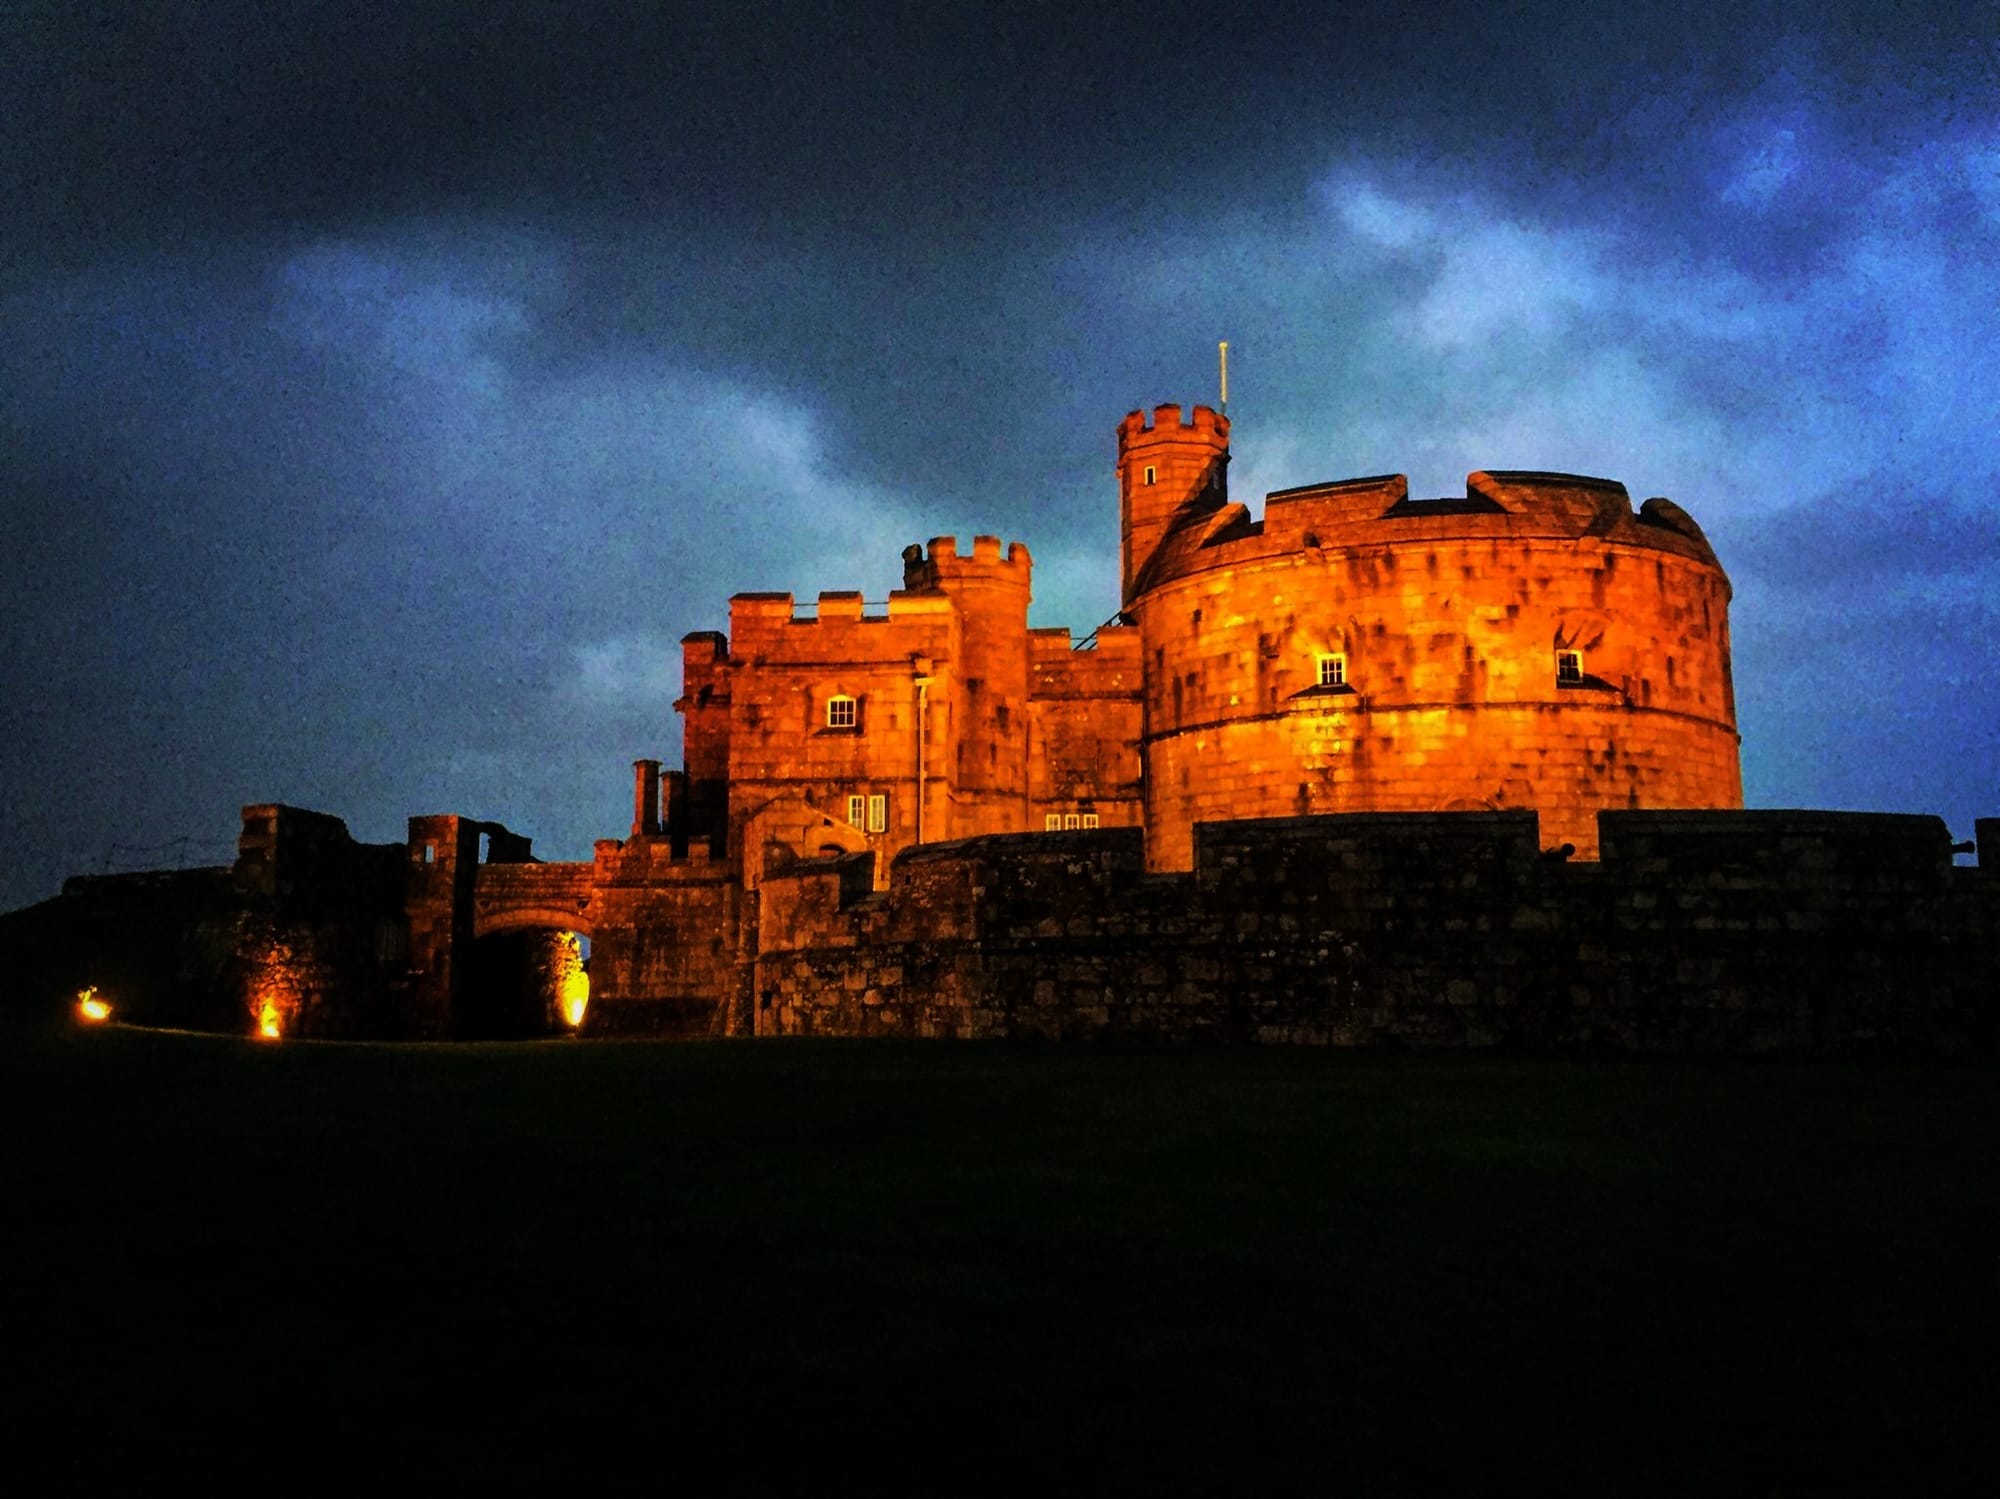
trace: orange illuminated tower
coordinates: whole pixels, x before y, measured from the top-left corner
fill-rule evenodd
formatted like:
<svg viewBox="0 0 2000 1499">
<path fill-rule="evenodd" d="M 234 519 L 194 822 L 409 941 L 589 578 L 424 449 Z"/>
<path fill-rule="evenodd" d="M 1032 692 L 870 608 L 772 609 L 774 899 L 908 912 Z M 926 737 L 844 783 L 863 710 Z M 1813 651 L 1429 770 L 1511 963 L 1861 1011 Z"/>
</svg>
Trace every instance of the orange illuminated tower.
<svg viewBox="0 0 2000 1499">
<path fill-rule="evenodd" d="M 1028 733 L 1030 720 L 1027 617 L 1031 594 L 1031 557 L 1019 541 L 1004 549 L 998 536 L 976 535 L 970 557 L 959 553 L 954 537 L 934 538 L 924 560 L 906 565 L 906 584 L 939 591 L 951 600 L 956 616 L 957 650 L 942 683 L 948 704 L 945 742 L 938 746 L 948 780 L 948 816 L 937 830 L 951 837 L 1026 830 L 1029 821 Z"/>
<path fill-rule="evenodd" d="M 1157 405 L 1150 424 L 1142 411 L 1132 411 L 1118 427 L 1118 473 L 1121 499 L 1122 603 L 1129 603 L 1144 589 L 1147 566 L 1171 529 L 1187 516 L 1220 509 L 1227 501 L 1228 418 L 1205 406 L 1195 406 L 1185 421 L 1179 404 Z"/>
</svg>

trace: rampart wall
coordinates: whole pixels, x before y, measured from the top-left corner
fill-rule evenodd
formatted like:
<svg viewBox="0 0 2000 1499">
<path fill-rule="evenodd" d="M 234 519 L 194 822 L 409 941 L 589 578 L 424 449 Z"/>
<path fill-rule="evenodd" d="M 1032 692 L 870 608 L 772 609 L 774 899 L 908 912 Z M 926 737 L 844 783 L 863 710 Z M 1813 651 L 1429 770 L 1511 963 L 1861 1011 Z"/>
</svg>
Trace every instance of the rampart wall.
<svg viewBox="0 0 2000 1499">
<path fill-rule="evenodd" d="M 1584 864 L 1547 857 L 1533 814 L 1356 815 L 1202 825 L 1192 871 L 1149 874 L 1137 830 L 1000 838 L 906 852 L 887 893 L 873 891 L 864 856 L 801 866 L 767 883 L 753 984 L 758 1034 L 1227 1040 L 1349 1045 L 1586 1047 L 1635 1051 L 1881 1051 L 1994 1055 L 2000 1034 L 2000 837 L 1982 823 L 1983 865 L 1956 869 L 1944 825 L 1933 817 L 1834 813 L 1605 812 L 1599 862 Z"/>
</svg>

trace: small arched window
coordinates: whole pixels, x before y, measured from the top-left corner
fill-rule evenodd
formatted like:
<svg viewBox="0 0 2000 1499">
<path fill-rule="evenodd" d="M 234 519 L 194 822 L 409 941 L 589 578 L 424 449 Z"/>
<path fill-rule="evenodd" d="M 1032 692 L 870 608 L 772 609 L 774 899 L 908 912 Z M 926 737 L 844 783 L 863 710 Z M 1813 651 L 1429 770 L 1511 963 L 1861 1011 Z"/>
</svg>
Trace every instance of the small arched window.
<svg viewBox="0 0 2000 1499">
<path fill-rule="evenodd" d="M 845 695 L 834 695 L 827 700 L 825 721 L 828 728 L 850 730 L 858 727 L 858 705 L 855 698 Z"/>
</svg>

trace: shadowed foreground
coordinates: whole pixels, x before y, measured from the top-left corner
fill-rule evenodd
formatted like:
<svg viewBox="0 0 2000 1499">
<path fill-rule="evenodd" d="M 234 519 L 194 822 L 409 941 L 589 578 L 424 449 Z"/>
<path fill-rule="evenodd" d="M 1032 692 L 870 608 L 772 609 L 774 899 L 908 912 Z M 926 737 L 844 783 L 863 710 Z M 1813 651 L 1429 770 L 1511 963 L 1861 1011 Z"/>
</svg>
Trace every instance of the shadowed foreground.
<svg viewBox="0 0 2000 1499">
<path fill-rule="evenodd" d="M 1214 1488 L 1538 1475 L 1601 1490 L 1965 1484 L 1989 1469 L 2000 1237 L 1992 1170 L 2000 1119 L 1994 1069 L 1443 1059 L 1275 1050 L 1149 1053 L 852 1043 L 277 1046 L 166 1034 L 0 1029 L 0 1082 L 17 1109 L 5 1152 L 7 1404 L 18 1458 L 81 1474 L 366 1469 L 499 1477 L 625 1464 L 663 1480 L 703 1473 L 896 1490 L 1083 1484 Z"/>
</svg>

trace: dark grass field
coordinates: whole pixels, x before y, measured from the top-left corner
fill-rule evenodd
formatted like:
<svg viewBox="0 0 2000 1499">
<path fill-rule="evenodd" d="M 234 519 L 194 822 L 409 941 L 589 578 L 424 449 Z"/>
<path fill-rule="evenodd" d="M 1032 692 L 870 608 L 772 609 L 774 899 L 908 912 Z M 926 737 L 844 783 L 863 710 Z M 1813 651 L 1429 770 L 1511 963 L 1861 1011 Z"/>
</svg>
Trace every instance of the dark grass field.
<svg viewBox="0 0 2000 1499">
<path fill-rule="evenodd" d="M 2000 1290 L 2000 1075 L 1993 1069 L 1738 1062 L 1581 1062 L 1270 1051 L 1133 1052 L 861 1043 L 576 1044 L 413 1047 L 259 1044 L 181 1035 L 0 1029 L 0 1085 L 15 1109 L 5 1154 L 7 1404 L 15 1463 L 89 1478 L 247 1473 L 556 1481 L 618 1466 L 642 1481 L 934 1492 L 1001 1489 L 1430 1490 L 1443 1483 L 1600 1492 L 1976 1491 L 1992 1480 Z"/>
</svg>

